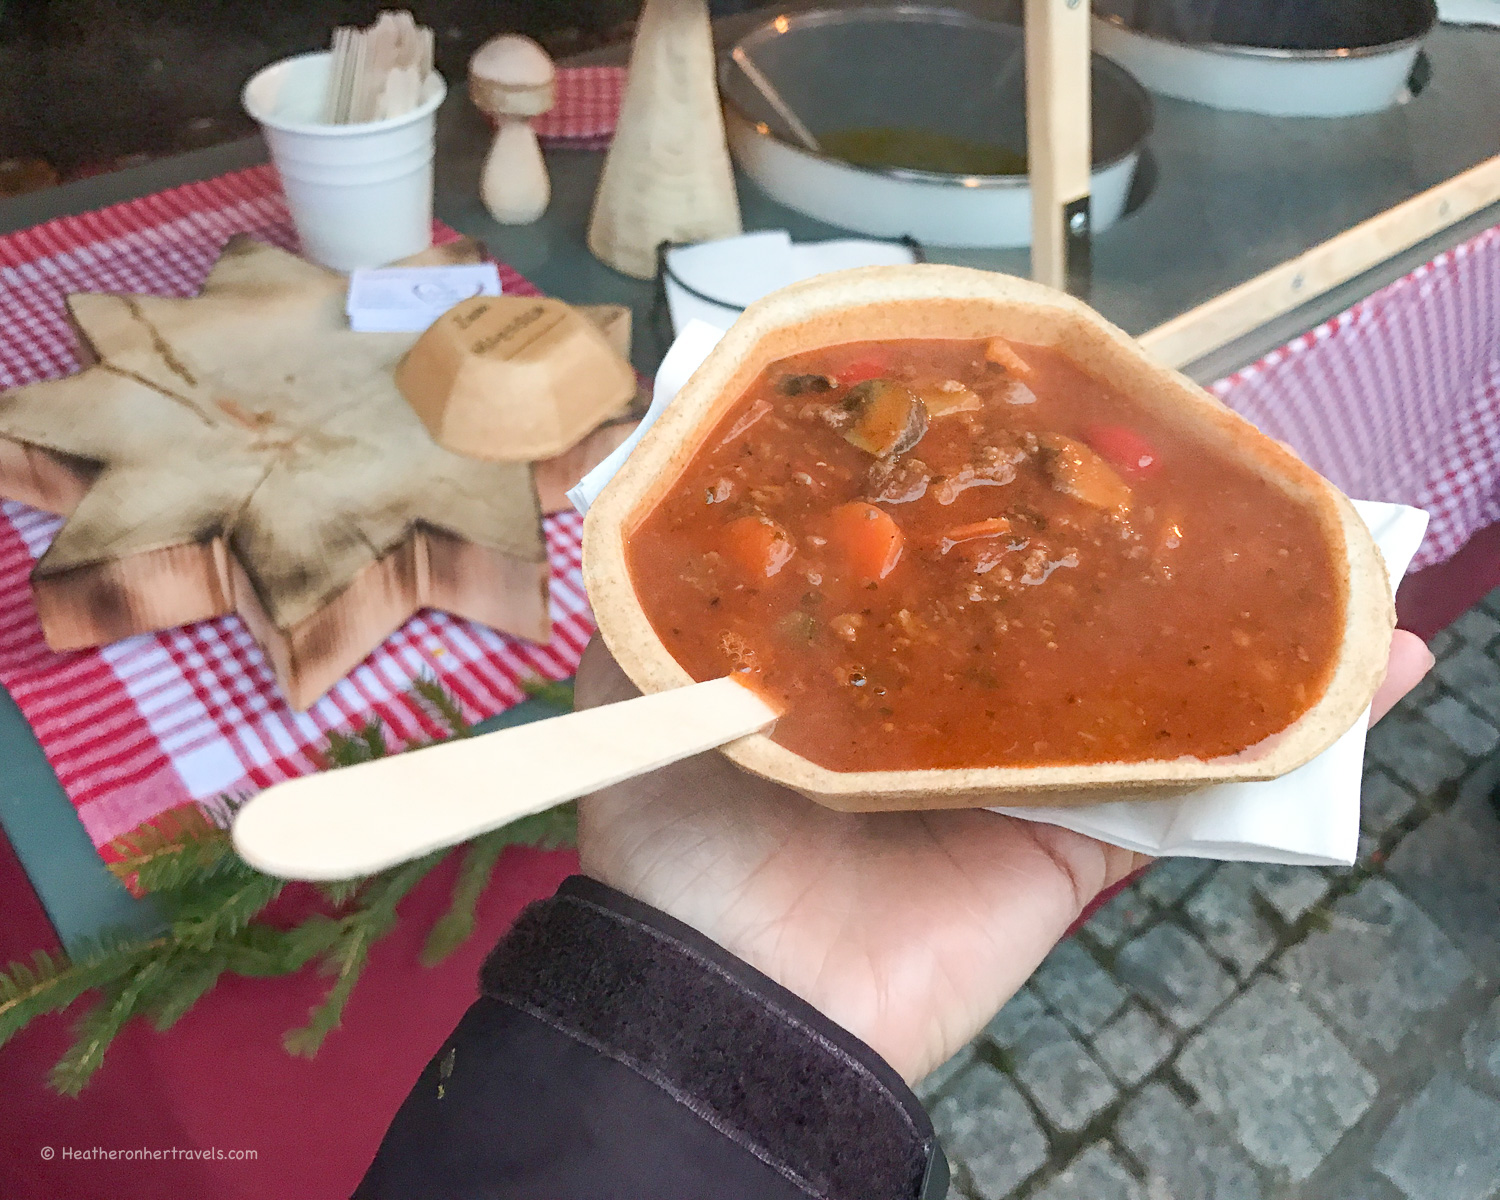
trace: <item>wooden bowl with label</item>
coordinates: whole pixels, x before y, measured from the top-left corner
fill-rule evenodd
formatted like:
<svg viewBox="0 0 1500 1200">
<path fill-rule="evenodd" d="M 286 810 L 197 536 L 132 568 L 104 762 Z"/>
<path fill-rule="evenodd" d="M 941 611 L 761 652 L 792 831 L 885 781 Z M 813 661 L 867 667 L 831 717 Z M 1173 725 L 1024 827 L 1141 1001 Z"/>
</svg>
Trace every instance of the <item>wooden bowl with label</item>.
<svg viewBox="0 0 1500 1200">
<path fill-rule="evenodd" d="M 1383 673 L 1395 617 L 1385 567 L 1368 529 L 1339 490 L 1185 377 L 1152 361 L 1133 340 L 1075 299 L 1028 281 L 953 266 L 917 265 L 838 272 L 792 286 L 751 306 L 699 368 L 591 508 L 585 526 L 583 575 L 602 635 L 628 675 L 648 694 L 730 674 L 781 710 L 775 728 L 722 747 L 735 763 L 837 809 L 860 810 L 1090 802 L 1115 794 L 1279 777 L 1321 753 L 1362 716 Z"/>
<path fill-rule="evenodd" d="M 605 421 L 623 414 L 636 392 L 636 380 L 628 359 L 628 325 L 623 348 L 608 327 L 619 324 L 603 311 L 575 308 L 555 299 L 537 296 L 474 296 L 449 309 L 422 334 L 397 365 L 395 376 L 399 389 L 436 442 L 454 453 L 493 461 L 534 462 L 564 454 Z"/>
</svg>

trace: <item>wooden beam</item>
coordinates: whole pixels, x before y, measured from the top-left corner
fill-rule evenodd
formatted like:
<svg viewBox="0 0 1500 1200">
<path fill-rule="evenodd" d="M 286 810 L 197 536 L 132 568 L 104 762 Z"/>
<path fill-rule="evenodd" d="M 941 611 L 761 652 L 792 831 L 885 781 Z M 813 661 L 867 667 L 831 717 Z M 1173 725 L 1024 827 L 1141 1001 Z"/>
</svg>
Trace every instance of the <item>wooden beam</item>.
<svg viewBox="0 0 1500 1200">
<path fill-rule="evenodd" d="M 1068 288 L 1070 232 L 1076 260 L 1071 264 L 1075 292 L 1086 279 L 1086 251 L 1090 229 L 1088 206 L 1091 158 L 1090 7 L 1086 0 L 1025 0 L 1025 41 L 1027 105 L 1027 146 L 1032 208 L 1031 269 L 1033 279 L 1057 288 Z"/>
<path fill-rule="evenodd" d="M 1310 301 L 1500 200 L 1500 155 L 1368 219 L 1358 225 L 1144 333 L 1138 340 L 1153 356 L 1177 369 Z"/>
</svg>

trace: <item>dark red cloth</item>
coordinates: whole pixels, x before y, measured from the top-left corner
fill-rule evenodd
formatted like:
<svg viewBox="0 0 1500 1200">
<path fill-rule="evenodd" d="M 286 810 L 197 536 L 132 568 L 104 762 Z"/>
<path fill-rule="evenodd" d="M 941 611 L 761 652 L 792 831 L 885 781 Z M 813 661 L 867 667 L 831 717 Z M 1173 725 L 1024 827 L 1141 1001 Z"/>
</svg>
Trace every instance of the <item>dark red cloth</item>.
<svg viewBox="0 0 1500 1200">
<path fill-rule="evenodd" d="M 1500 584 L 1500 522 L 1480 530 L 1452 559 L 1409 575 L 1402 582 L 1396 597 L 1400 625 L 1429 640 Z"/>
<path fill-rule="evenodd" d="M 347 1200 L 364 1173 L 389 1122 L 427 1061 L 476 998 L 479 963 L 528 902 L 550 894 L 577 866 L 573 853 L 511 850 L 499 862 L 494 883 L 481 901 L 475 935 L 445 963 L 428 970 L 416 959 L 426 932 L 448 903 L 455 863 L 444 864 L 403 902 L 399 927 L 377 946 L 343 1022 L 313 1061 L 290 1057 L 280 1046 L 282 1033 L 302 1023 L 330 982 L 312 971 L 275 981 L 228 978 L 169 1033 L 161 1035 L 135 1021 L 121 1034 L 92 1084 L 74 1101 L 45 1089 L 46 1072 L 68 1045 L 72 1016 L 44 1018 L 0 1051 L 0 1093 L 6 1110 L 0 1133 L 0 1197 L 9 1200 L 136 1200 Z M 0 960 L 27 958 L 37 948 L 57 949 L 57 940 L 10 846 L 0 834 Z M 256 1151 L 254 1161 L 65 1161 L 63 1147 L 113 1149 Z"/>
</svg>

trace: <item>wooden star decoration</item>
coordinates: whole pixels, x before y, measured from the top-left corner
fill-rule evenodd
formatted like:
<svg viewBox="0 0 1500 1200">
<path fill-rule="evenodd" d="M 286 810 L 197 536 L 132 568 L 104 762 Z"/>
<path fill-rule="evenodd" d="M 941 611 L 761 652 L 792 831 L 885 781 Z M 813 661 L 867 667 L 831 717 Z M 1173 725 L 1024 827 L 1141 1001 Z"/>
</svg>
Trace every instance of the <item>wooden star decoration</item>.
<svg viewBox="0 0 1500 1200">
<path fill-rule="evenodd" d="M 483 462 L 453 454 L 435 444 L 394 385 L 393 367 L 417 335 L 352 333 L 344 317 L 345 278 L 243 235 L 230 241 L 195 299 L 82 293 L 67 300 L 90 364 L 75 375 L 0 394 L 0 494 L 68 517 L 32 573 L 32 587 L 46 640 L 55 650 L 77 649 L 237 611 L 245 619 L 293 707 L 306 708 L 422 606 L 431 605 L 529 639 L 548 638 L 547 565 L 537 496 L 529 464 Z M 404 263 L 476 262 L 477 246 L 459 241 Z"/>
</svg>

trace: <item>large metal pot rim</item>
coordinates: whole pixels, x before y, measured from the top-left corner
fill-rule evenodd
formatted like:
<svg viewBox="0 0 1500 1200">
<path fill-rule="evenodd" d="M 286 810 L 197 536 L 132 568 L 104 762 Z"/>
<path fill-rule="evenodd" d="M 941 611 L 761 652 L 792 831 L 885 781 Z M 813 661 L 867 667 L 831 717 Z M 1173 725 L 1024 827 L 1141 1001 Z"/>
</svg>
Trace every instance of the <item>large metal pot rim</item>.
<svg viewBox="0 0 1500 1200">
<path fill-rule="evenodd" d="M 821 9 L 779 16 L 747 33 L 735 46 L 751 54 L 757 46 L 798 29 L 871 20 L 949 25 L 958 27 L 1018 30 L 1019 26 L 979 17 L 962 10 L 922 5 L 900 5 L 893 7 L 864 7 L 844 9 Z M 800 155 L 852 171 L 875 176 L 932 185 L 976 190 L 1029 187 L 1029 174 L 962 175 L 909 168 L 880 168 L 866 166 L 814 151 L 783 136 L 745 111 L 720 88 L 723 104 L 755 134 Z M 1149 93 L 1130 73 L 1101 54 L 1092 53 L 1092 64 L 1133 103 L 1139 115 L 1140 129 L 1123 153 L 1091 163 L 1091 175 L 1105 170 L 1139 153 L 1154 124 L 1154 106 Z M 739 69 L 732 61 L 732 50 L 721 57 L 720 76 Z"/>
<path fill-rule="evenodd" d="M 1435 0 L 1425 0 L 1423 6 L 1426 11 L 1420 28 L 1410 36 L 1396 41 L 1369 45 L 1313 50 L 1266 47 L 1208 41 L 1189 42 L 1132 26 L 1117 14 L 1093 13 L 1093 19 L 1123 33 L 1168 47 L 1198 51 L 1222 56 L 1300 62 L 1337 61 L 1360 58 L 1369 58 L 1395 54 L 1418 45 L 1430 34 L 1439 19 Z"/>
</svg>

